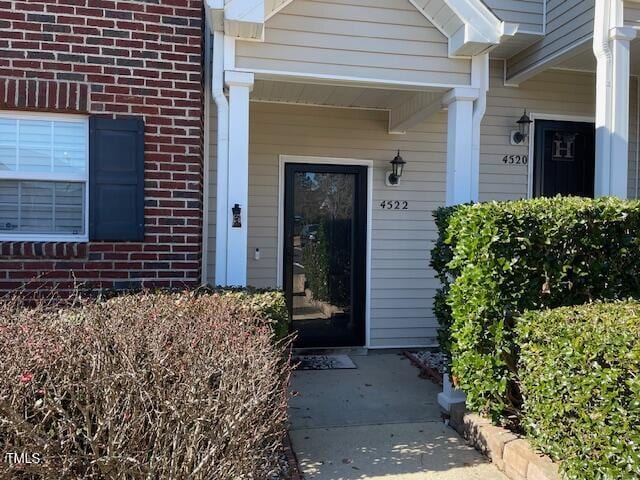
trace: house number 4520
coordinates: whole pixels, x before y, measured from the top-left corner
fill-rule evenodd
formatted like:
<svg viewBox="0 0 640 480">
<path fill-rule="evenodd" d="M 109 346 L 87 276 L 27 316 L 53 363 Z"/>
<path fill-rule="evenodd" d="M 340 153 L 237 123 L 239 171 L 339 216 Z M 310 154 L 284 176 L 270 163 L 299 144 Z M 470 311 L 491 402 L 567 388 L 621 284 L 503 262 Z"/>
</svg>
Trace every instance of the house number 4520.
<svg viewBox="0 0 640 480">
<path fill-rule="evenodd" d="M 408 201 L 389 200 L 385 200 L 380 203 L 380 207 L 383 209 L 388 210 L 408 210 Z"/>
<path fill-rule="evenodd" d="M 502 158 L 502 162 L 505 164 L 519 164 L 526 165 L 528 162 L 528 156 L 526 155 L 506 155 Z"/>
</svg>

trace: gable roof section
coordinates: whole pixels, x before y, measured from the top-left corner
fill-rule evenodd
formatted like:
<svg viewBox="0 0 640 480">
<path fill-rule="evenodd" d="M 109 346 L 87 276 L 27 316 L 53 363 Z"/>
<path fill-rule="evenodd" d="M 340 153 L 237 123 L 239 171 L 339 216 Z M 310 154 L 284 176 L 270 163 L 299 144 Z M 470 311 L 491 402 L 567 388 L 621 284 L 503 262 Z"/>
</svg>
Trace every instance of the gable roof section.
<svg viewBox="0 0 640 480">
<path fill-rule="evenodd" d="M 486 52 L 500 43 L 505 36 L 514 36 L 518 25 L 504 22 L 497 18 L 481 0 L 407 0 L 412 4 L 439 30 L 449 39 L 449 56 L 471 56 Z M 225 34 L 247 40 L 264 40 L 264 25 L 266 21 L 294 0 L 206 0 L 207 17 L 213 29 L 224 30 Z"/>
</svg>

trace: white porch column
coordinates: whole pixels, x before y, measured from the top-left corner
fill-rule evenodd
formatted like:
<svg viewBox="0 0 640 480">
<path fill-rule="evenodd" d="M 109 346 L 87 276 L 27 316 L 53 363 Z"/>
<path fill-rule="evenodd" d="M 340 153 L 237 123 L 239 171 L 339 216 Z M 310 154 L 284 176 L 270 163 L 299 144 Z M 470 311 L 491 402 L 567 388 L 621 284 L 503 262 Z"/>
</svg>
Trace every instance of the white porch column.
<svg viewBox="0 0 640 480">
<path fill-rule="evenodd" d="M 479 136 L 479 124 L 485 111 L 478 111 L 474 114 L 474 101 L 478 98 L 479 92 L 477 88 L 456 88 L 448 92 L 443 98 L 443 106 L 447 106 L 448 110 L 446 166 L 446 205 L 452 205 L 478 201 L 479 184 L 479 138 L 476 145 L 474 141 L 476 128 Z M 464 392 L 454 388 L 447 372 L 443 377 L 443 391 L 438 394 L 438 403 L 445 411 L 450 412 L 452 405 L 464 403 L 466 399 Z M 474 126 L 474 115 L 476 119 L 477 125 Z M 485 108 L 483 103 L 478 108 Z"/>
<path fill-rule="evenodd" d="M 474 164 L 479 161 L 479 157 L 473 155 L 473 105 L 478 95 L 477 89 L 471 88 L 456 88 L 449 91 L 443 98 L 443 106 L 448 107 L 447 142 L 446 167 L 446 205 L 452 205 L 477 201 L 478 187 L 475 183 L 479 180 L 475 172 L 479 172 L 479 165 Z"/>
<path fill-rule="evenodd" d="M 634 29 L 623 26 L 623 0 L 596 0 L 596 6 L 593 47 L 597 62 L 596 93 L 596 149 L 594 193 L 596 197 L 611 195 L 623 198 L 627 198 L 628 154 L 629 99 L 630 60 L 629 56 L 630 42 L 637 35 Z"/>
<path fill-rule="evenodd" d="M 255 79 L 252 73 L 229 71 L 225 71 L 225 82 L 229 89 L 229 151 L 228 174 L 227 203 L 227 267 L 226 284 L 230 286 L 246 286 L 247 280 L 248 182 L 249 140 L 249 97 Z M 236 205 L 241 208 L 240 224 L 234 223 L 234 218 L 232 210 Z M 224 218 L 217 221 L 225 221 Z"/>
</svg>

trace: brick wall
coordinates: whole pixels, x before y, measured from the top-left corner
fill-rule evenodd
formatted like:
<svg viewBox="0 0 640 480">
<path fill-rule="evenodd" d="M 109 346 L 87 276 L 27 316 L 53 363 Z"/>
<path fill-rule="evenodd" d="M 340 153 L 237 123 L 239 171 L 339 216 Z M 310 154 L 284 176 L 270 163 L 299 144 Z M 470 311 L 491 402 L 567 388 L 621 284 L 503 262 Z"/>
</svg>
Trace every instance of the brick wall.
<svg viewBox="0 0 640 480">
<path fill-rule="evenodd" d="M 202 141 L 203 137 L 202 94 L 202 0 L 157 0 L 125 1 L 103 0 L 46 0 L 10 1 L 0 0 L 0 109 L 102 114 L 106 116 L 143 116 L 145 121 L 145 237 L 144 243 L 70 243 L 0 242 L 0 290 L 14 289 L 22 285 L 29 289 L 58 285 L 61 290 L 71 288 L 75 280 L 96 288 L 157 287 L 181 287 L 199 282 L 202 215 Z"/>
</svg>

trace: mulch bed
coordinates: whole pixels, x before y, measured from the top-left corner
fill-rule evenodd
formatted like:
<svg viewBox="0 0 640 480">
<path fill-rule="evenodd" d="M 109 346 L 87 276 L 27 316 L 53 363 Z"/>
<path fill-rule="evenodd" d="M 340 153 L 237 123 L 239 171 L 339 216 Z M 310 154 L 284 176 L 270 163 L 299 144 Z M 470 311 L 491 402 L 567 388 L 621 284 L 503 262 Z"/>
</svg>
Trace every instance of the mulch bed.
<svg viewBox="0 0 640 480">
<path fill-rule="evenodd" d="M 420 378 L 431 380 L 433 382 L 438 385 L 442 386 L 442 362 L 439 357 L 440 353 L 424 352 L 412 352 L 406 351 L 402 353 L 411 361 L 411 363 L 420 370 Z"/>
</svg>

